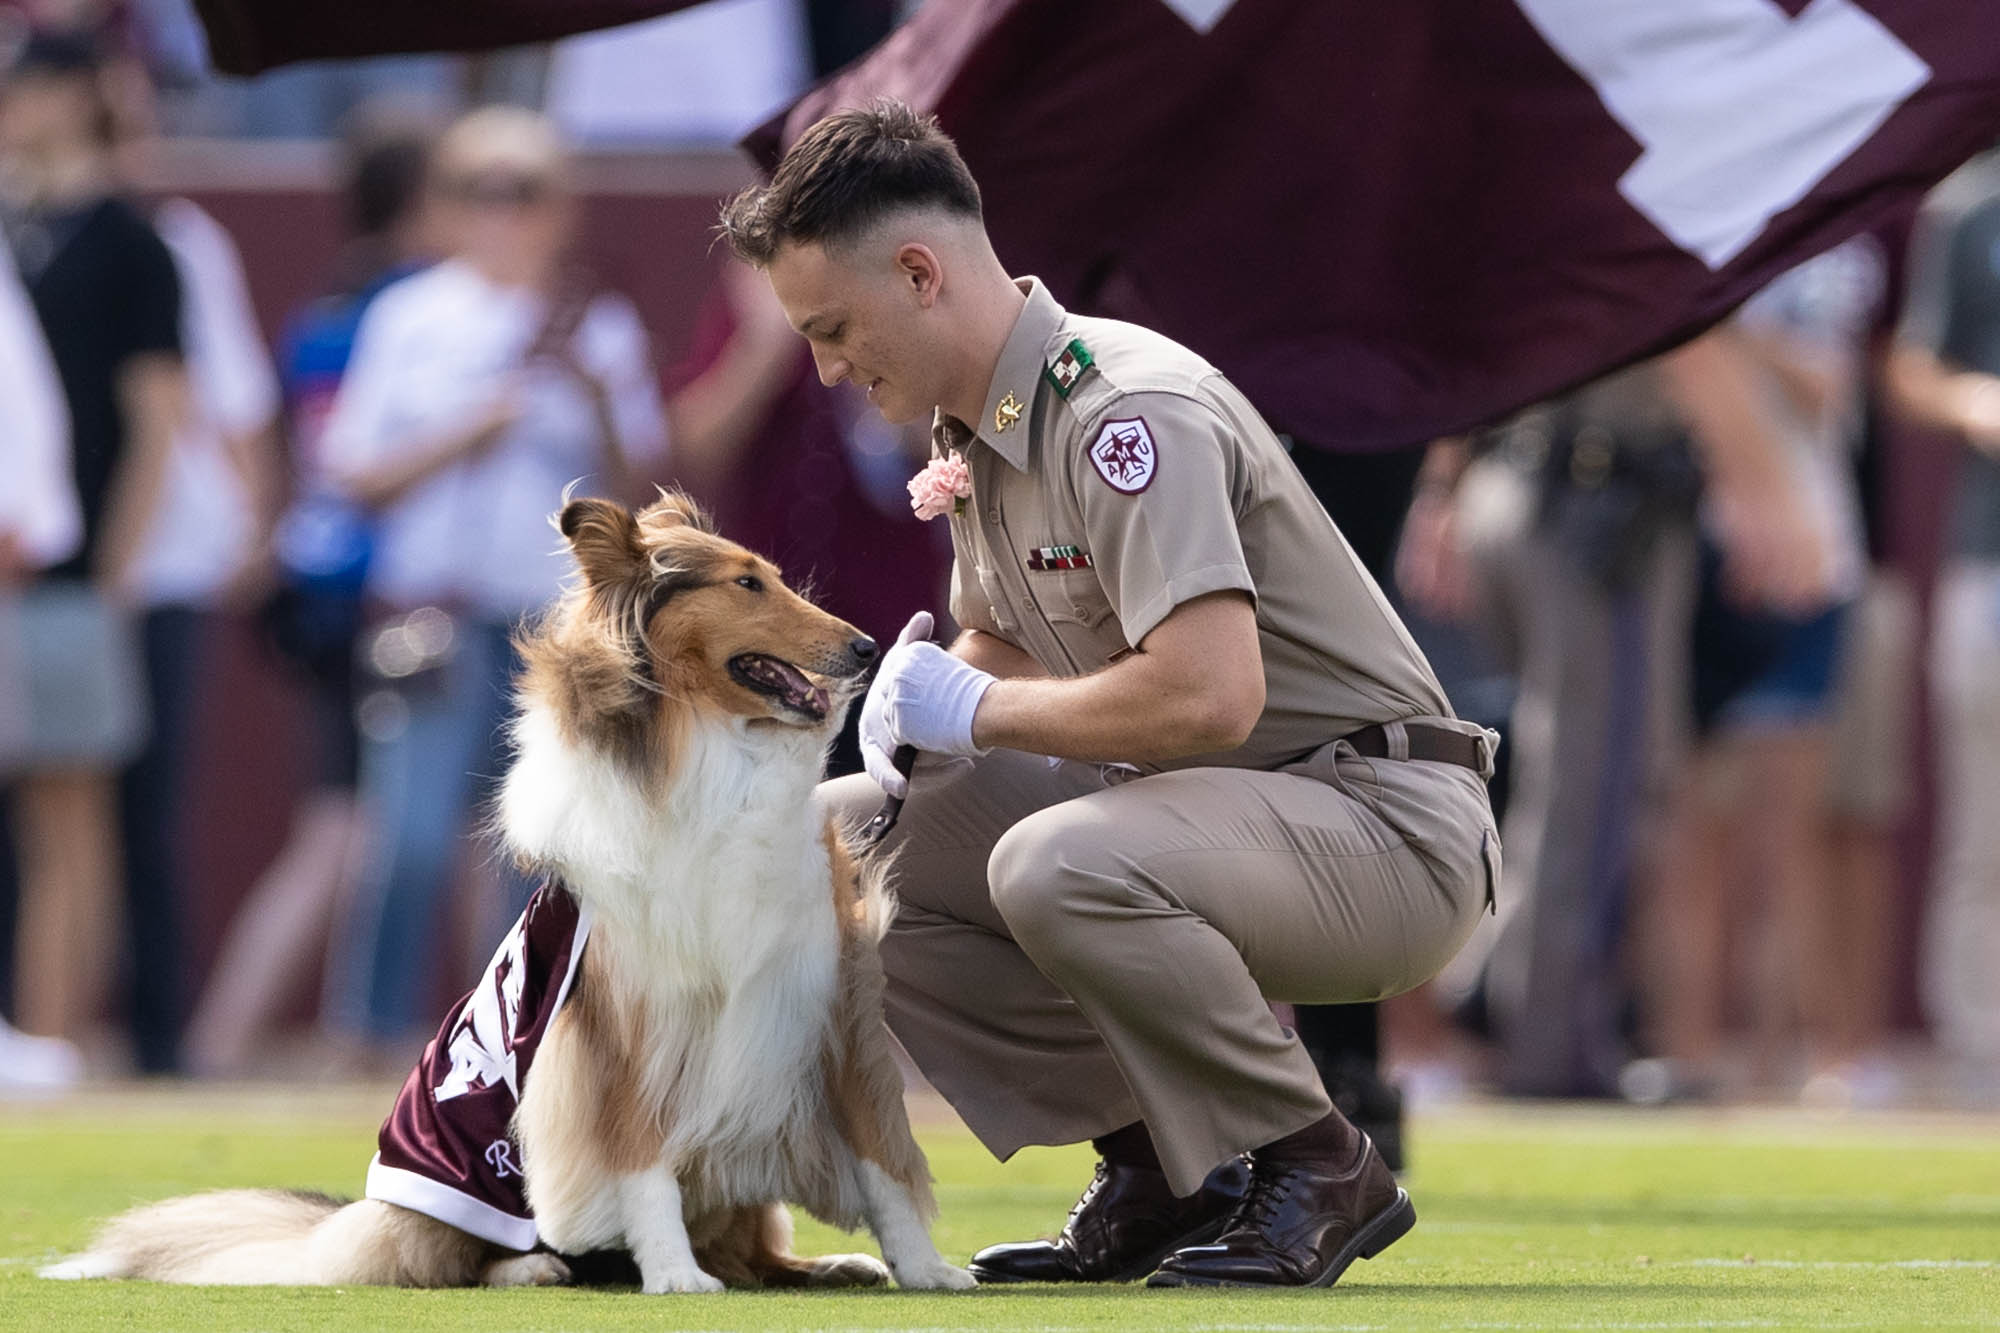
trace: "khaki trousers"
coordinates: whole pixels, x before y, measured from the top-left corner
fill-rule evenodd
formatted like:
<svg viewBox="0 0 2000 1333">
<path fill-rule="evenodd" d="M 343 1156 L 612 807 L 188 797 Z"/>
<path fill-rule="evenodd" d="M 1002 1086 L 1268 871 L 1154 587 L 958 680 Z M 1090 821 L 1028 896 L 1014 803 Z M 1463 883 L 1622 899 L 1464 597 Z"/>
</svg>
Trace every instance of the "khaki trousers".
<svg viewBox="0 0 2000 1333">
<path fill-rule="evenodd" d="M 1002 750 L 974 762 L 920 761 L 899 825 L 870 859 L 882 858 L 901 906 L 883 946 L 889 1025 L 922 1071 L 1002 1160 L 1024 1145 L 1077 1143 L 1143 1118 L 1174 1190 L 1189 1195 L 1220 1162 L 1315 1122 L 1331 1109 L 1316 1070 L 1295 1036 L 1275 1020 L 1266 1001 L 1359 1002 L 1390 996 L 1433 977 L 1470 933 L 1499 879 L 1499 846 L 1482 778 L 1467 769 L 1438 763 L 1360 759 L 1342 742 L 1280 772 L 1205 767 L 1139 777 Z M 821 795 L 836 818 L 858 825 L 881 804 L 875 784 L 862 775 L 826 783 Z"/>
</svg>

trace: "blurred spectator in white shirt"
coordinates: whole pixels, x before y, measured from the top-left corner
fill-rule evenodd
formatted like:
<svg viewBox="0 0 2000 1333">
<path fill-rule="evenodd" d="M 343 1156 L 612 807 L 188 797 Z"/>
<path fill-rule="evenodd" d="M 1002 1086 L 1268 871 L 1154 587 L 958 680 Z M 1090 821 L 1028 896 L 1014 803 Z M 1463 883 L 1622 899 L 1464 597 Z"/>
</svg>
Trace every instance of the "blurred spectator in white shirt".
<svg viewBox="0 0 2000 1333">
<path fill-rule="evenodd" d="M 1929 677 L 1936 729 L 1937 855 L 1924 928 L 1920 985 L 1928 1019 L 1964 1096 L 1984 1107 L 2000 1106 L 2000 853 L 2000 548 L 2000 149 L 1969 162 L 1928 199 L 1911 243 L 1907 297 L 1889 372 L 1894 399 L 1913 421 L 1940 432 L 1957 453 L 1945 547 L 1932 602 Z"/>
<path fill-rule="evenodd" d="M 366 833 L 357 798 L 360 745 L 356 722 L 356 645 L 361 627 L 361 592 L 372 541 L 367 515 L 329 485 L 319 446 L 363 316 L 376 296 L 423 267 L 432 252 L 425 185 L 434 132 L 429 123 L 383 106 L 353 120 L 343 150 L 340 212 L 347 235 L 327 290 L 293 313 L 279 342 L 292 498 L 271 542 L 273 587 L 258 616 L 266 637 L 307 692 L 315 742 L 309 789 L 301 795 L 286 842 L 260 876 L 233 920 L 186 1031 L 186 1062 L 198 1074 L 239 1077 L 254 1063 L 260 1040 L 320 973 L 330 931 L 350 890 Z"/>
<path fill-rule="evenodd" d="M 188 418 L 188 387 L 182 355 L 180 279 L 158 232 L 119 194 L 119 107 L 110 99 L 110 62 L 87 32 L 39 32 L 22 46 L 0 87 L 0 217 L 64 392 L 69 419 L 71 475 L 84 524 L 78 552 L 40 571 L 20 593 L 21 643 L 29 699 L 27 744 L 12 794 L 21 869 L 16 954 L 20 1022 L 27 1030 L 74 1038 L 96 1022 L 116 950 L 112 915 L 121 874 L 115 776 L 143 745 L 148 724 L 140 651 L 127 608 L 132 571 L 155 511 L 175 436 Z"/>
<path fill-rule="evenodd" d="M 60 384 L 33 311 L 19 285 L 11 253 L 0 238 L 0 475 L 9 483 L 0 489 L 0 779 L 10 776 L 27 743 L 29 729 L 26 669 L 14 591 L 31 572 L 70 557 L 82 542 L 81 516 L 70 475 L 68 420 Z M 79 1054 L 67 1040 L 23 1035 L 0 1017 L 0 1088 L 59 1088 L 75 1082 L 83 1070 Z M 0 906 L 11 917 L 14 905 L 11 892 Z M 0 868 L 12 887 L 12 864 Z M 11 980 L 11 965 L 0 968 Z"/>
<path fill-rule="evenodd" d="M 1846 611 L 1865 586 L 1867 560 L 1854 475 L 1870 329 L 1883 293 L 1884 261 L 1875 243 L 1864 236 L 1828 251 L 1779 276 L 1710 337 L 1746 386 L 1741 419 L 1773 442 L 1788 490 L 1798 497 L 1823 561 L 1823 591 L 1816 605 L 1773 607 L 1709 577 L 1695 613 L 1694 690 L 1700 735 L 1674 797 L 1668 858 L 1654 890 L 1654 1006 L 1665 1061 L 1630 1070 L 1625 1083 L 1642 1095 L 1696 1096 L 1728 1091 L 1740 1081 L 1726 1056 L 1734 994 L 1745 993 L 1751 1082 L 1762 1087 L 1789 1077 L 1797 1037 L 1817 1079 L 1865 1053 L 1851 1048 L 1865 1024 L 1855 1005 L 1883 1009 L 1887 995 L 1862 996 L 1862 973 L 1880 970 L 1880 940 L 1855 940 L 1845 926 L 1861 908 L 1836 896 L 1829 789 L 1836 687 Z M 1730 940 L 1752 939 L 1745 985 L 1732 985 Z"/>
<path fill-rule="evenodd" d="M 33 311 L 20 286 L 11 254 L 0 236 L 0 473 L 9 483 L 0 489 L 0 583 L 11 584 L 27 571 L 65 560 L 77 550 L 82 538 L 81 516 L 70 475 L 68 421 L 60 384 Z"/>
<path fill-rule="evenodd" d="M 366 316 L 323 443 L 326 466 L 379 515 L 368 591 L 386 604 L 408 608 L 447 600 L 488 620 L 504 621 L 542 605 L 571 566 L 568 553 L 551 540 L 547 521 L 568 481 L 587 477 L 596 489 L 623 493 L 629 464 L 656 465 L 665 443 L 655 371 L 636 309 L 621 295 L 544 291 L 486 268 L 462 252 L 384 292 Z M 525 355 L 551 318 L 564 319 L 562 304 L 585 301 L 562 355 Z M 551 203 L 502 199 L 465 205 L 503 218 L 474 225 L 521 226 L 510 215 Z M 513 191 L 516 181 L 495 176 L 494 189 Z"/>
<path fill-rule="evenodd" d="M 465 819 L 500 766 L 495 750 L 515 665 L 509 634 L 518 618 L 549 601 L 573 566 L 548 526 L 567 485 L 631 499 L 663 469 L 665 432 L 648 342 L 631 302 L 581 281 L 566 261 L 574 215 L 563 151 L 551 124 L 531 112 L 495 107 L 471 113 L 445 134 L 435 160 L 434 197 L 450 257 L 382 293 L 365 314 L 323 441 L 322 459 L 331 479 L 375 514 L 375 541 L 365 587 L 382 614 L 364 641 L 364 656 L 379 679 L 361 700 L 363 802 L 378 837 L 332 961 L 328 1017 L 337 1032 L 400 1064 L 394 1042 L 419 1032 L 429 1016 L 440 902 L 456 868 Z"/>
</svg>

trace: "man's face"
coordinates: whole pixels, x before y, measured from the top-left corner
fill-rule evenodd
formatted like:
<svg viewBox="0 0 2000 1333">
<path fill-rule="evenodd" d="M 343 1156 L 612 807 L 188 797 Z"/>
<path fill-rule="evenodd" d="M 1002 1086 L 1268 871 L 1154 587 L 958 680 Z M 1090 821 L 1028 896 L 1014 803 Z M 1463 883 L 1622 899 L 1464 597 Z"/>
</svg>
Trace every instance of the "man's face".
<svg viewBox="0 0 2000 1333">
<path fill-rule="evenodd" d="M 792 327 L 808 339 L 821 381 L 830 386 L 849 380 L 866 392 L 870 402 L 890 424 L 902 424 L 925 419 L 943 399 L 940 375 L 943 366 L 937 352 L 934 303 L 923 298 L 888 246 L 864 241 L 835 253 L 817 244 L 786 244 L 766 268 L 772 288 Z"/>
<path fill-rule="evenodd" d="M 516 268 L 539 269 L 548 266 L 567 247 L 573 216 L 571 200 L 561 182 L 549 171 L 502 165 L 457 172 L 440 182 L 437 224 L 455 253 L 508 270 Z"/>
<path fill-rule="evenodd" d="M 17 77 L 0 94 L 0 153 L 32 153 L 46 151 L 52 146 L 94 137 L 94 121 L 98 111 L 93 85 L 86 74 L 47 74 L 38 72 Z"/>
</svg>

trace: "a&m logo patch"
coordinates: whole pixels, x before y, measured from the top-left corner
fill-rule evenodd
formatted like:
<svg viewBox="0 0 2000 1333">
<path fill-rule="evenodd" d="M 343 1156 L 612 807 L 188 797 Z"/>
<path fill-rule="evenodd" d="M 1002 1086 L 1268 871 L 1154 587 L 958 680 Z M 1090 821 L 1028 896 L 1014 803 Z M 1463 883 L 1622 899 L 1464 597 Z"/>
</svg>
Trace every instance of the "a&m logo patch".
<svg viewBox="0 0 2000 1333">
<path fill-rule="evenodd" d="M 1114 489 L 1124 494 L 1135 495 L 1147 489 L 1156 474 L 1158 462 L 1156 445 L 1143 418 L 1106 421 L 1089 452 L 1090 460 L 1100 476 Z"/>
</svg>

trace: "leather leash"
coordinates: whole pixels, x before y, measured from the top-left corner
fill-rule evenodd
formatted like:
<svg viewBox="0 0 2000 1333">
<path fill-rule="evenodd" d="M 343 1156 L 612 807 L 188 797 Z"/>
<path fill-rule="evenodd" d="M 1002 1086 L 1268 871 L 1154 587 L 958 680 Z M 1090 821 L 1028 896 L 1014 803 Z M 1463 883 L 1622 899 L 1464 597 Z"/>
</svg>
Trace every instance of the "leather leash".
<svg viewBox="0 0 2000 1333">
<path fill-rule="evenodd" d="M 854 851 L 866 852 L 879 843 L 895 826 L 906 798 L 889 795 L 877 812 L 857 835 Z M 893 766 L 908 782 L 917 756 L 917 749 L 909 744 L 897 747 L 892 757 Z"/>
</svg>

